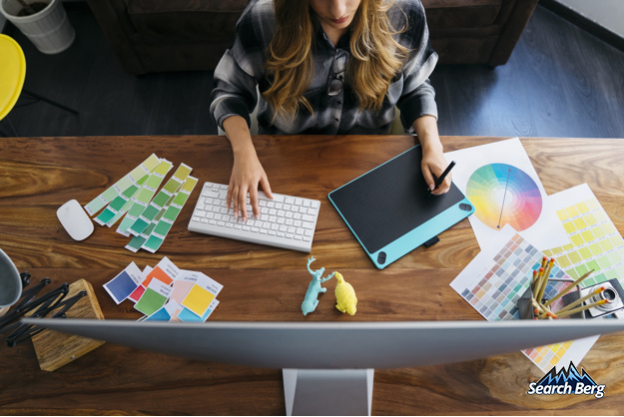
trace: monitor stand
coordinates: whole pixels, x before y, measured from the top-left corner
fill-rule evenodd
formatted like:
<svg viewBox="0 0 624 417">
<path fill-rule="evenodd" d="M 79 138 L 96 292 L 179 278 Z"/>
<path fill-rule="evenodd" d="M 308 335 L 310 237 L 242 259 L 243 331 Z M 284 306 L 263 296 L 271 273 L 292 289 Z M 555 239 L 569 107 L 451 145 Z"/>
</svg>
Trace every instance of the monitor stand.
<svg viewBox="0 0 624 417">
<path fill-rule="evenodd" d="M 303 369 L 283 369 L 283 375 L 286 409 L 287 415 L 371 415 L 374 369 L 352 369 L 346 370 L 324 369 L 319 370 Z"/>
</svg>

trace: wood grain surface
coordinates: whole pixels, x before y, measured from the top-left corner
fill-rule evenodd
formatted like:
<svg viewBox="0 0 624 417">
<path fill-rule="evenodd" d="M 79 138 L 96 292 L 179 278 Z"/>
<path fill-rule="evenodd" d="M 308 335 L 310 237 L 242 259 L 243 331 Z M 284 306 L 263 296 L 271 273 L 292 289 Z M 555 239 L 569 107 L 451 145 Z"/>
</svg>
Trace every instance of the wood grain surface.
<svg viewBox="0 0 624 417">
<path fill-rule="evenodd" d="M 440 242 L 428 249 L 419 248 L 382 271 L 376 270 L 327 199 L 327 193 L 415 145 L 410 136 L 318 136 L 254 137 L 256 148 L 275 192 L 322 200 L 312 253 L 320 267 L 340 271 L 358 292 L 358 312 L 354 317 L 338 313 L 331 302 L 321 300 L 316 312 L 303 318 L 299 307 L 310 278 L 305 266 L 309 255 L 188 232 L 186 227 L 199 193 L 195 191 L 157 254 L 140 251 L 136 255 L 123 248 L 129 239 L 98 225 L 93 235 L 83 242 L 75 242 L 66 234 L 56 216 L 57 208 L 72 197 L 85 205 L 153 152 L 177 164 L 183 162 L 193 167 L 193 175 L 204 181 L 227 183 L 232 165 L 231 149 L 225 137 L 213 136 L 148 137 L 17 138 L 0 140 L 0 246 L 13 260 L 20 271 L 31 271 L 33 283 L 50 276 L 54 285 L 86 278 L 92 285 L 106 319 L 136 319 L 140 317 L 128 301 L 117 306 L 101 287 L 133 260 L 140 267 L 156 264 L 165 254 L 180 267 L 202 271 L 224 285 L 219 306 L 210 320 L 251 321 L 354 321 L 479 320 L 483 318 L 448 285 L 480 250 L 467 219 L 440 235 Z M 238 414 L 279 415 L 285 412 L 280 371 L 200 362 L 107 344 L 52 373 L 40 371 L 33 347 L 27 343 L 11 349 L 0 344 L 0 414 Z M 624 337 L 613 335 L 601 337 L 581 364 L 599 384 L 607 384 L 605 397 L 599 400 L 586 396 L 528 396 L 528 384 L 543 376 L 537 367 L 519 352 L 481 360 L 441 366 L 376 371 L 373 414 L 549 414 L 620 414 L 624 406 L 624 360 L 620 352 Z M 534 138 L 521 140 L 549 195 L 587 181 L 620 232 L 624 231 L 624 183 L 624 141 Z M 445 151 L 489 143 L 504 138 L 444 137 Z"/>
<path fill-rule="evenodd" d="M 105 343 L 101 341 L 55 331 L 48 329 L 32 337 L 32 341 L 40 366 L 42 370 L 51 372 L 92 351 Z M 93 287 L 85 278 L 71 283 L 65 300 L 69 300 L 83 291 L 87 294 L 79 300 L 65 314 L 66 318 L 78 319 L 97 319 L 101 320 L 105 319 L 94 292 Z M 50 316 L 59 311 L 59 307 L 48 315 Z"/>
</svg>

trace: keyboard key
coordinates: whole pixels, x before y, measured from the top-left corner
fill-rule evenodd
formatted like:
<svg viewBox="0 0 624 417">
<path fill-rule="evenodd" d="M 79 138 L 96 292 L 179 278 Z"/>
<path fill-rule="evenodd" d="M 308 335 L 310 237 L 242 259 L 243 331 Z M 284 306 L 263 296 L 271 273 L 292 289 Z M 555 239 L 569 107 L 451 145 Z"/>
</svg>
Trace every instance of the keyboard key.
<svg viewBox="0 0 624 417">
<path fill-rule="evenodd" d="M 283 224 L 285 223 L 285 219 L 283 218 L 277 218 L 277 223 L 279 224 Z"/>
<path fill-rule="evenodd" d="M 262 207 L 266 207 L 267 205 L 267 201 L 265 200 L 260 200 L 259 202 L 259 206 Z"/>
<path fill-rule="evenodd" d="M 296 234 L 300 235 L 304 235 L 305 232 L 303 228 L 297 228 L 296 230 Z"/>
<path fill-rule="evenodd" d="M 293 218 L 293 213 L 289 211 L 285 213 L 285 217 L 288 218 Z"/>
<path fill-rule="evenodd" d="M 205 206 L 203 203 L 198 203 L 196 207 L 196 209 L 203 210 L 204 210 Z"/>
<path fill-rule="evenodd" d="M 200 218 L 195 216 L 193 216 L 192 219 L 192 221 L 198 222 L 199 220 L 200 222 Z"/>
<path fill-rule="evenodd" d="M 287 232 L 291 234 L 295 233 L 295 230 L 297 230 L 293 227 L 288 227 L 287 230 Z"/>
<path fill-rule="evenodd" d="M 313 229 L 314 228 L 314 224 L 309 222 L 303 222 L 302 224 L 303 228 L 309 229 Z"/>
<path fill-rule="evenodd" d="M 292 226 L 294 222 L 293 221 L 292 219 L 287 219 L 285 223 L 288 226 Z"/>
<path fill-rule="evenodd" d="M 299 198 L 295 198 L 294 204 L 300 206 L 303 204 L 303 200 Z"/>
<path fill-rule="evenodd" d="M 315 220 L 315 217 L 311 215 L 302 215 L 302 219 L 303 221 L 312 222 Z"/>
<path fill-rule="evenodd" d="M 196 210 L 195 213 L 196 216 L 200 217 L 204 217 L 206 216 L 206 212 L 202 210 Z"/>
<path fill-rule="evenodd" d="M 294 235 L 289 233 L 287 233 L 286 236 L 286 238 L 293 239 L 294 239 Z"/>
<path fill-rule="evenodd" d="M 310 208 L 310 209 L 307 210 L 307 214 L 312 216 L 316 215 L 316 210 Z"/>
<path fill-rule="evenodd" d="M 275 206 L 275 203 L 272 201 L 270 201 L 267 203 L 267 207 L 272 208 L 276 207 Z"/>
<path fill-rule="evenodd" d="M 284 201 L 287 204 L 293 204 L 295 200 L 294 199 L 293 197 L 286 197 Z"/>
<path fill-rule="evenodd" d="M 304 214 L 308 213 L 307 212 L 307 209 L 303 207 L 299 207 L 299 213 Z"/>
<path fill-rule="evenodd" d="M 209 219 L 204 218 L 200 220 L 202 221 L 200 222 L 204 223 L 208 223 L 209 221 Z"/>
<path fill-rule="evenodd" d="M 302 218 L 301 214 L 297 213 L 296 213 L 293 215 L 294 219 L 299 220 Z"/>
<path fill-rule="evenodd" d="M 279 232 L 277 232 L 277 236 L 280 237 L 285 237 L 285 233 Z"/>
<path fill-rule="evenodd" d="M 299 220 L 295 220 L 297 221 L 294 221 L 294 226 L 296 227 L 300 227 L 302 224 L 303 223 Z"/>
<path fill-rule="evenodd" d="M 283 203 L 276 203 L 275 206 L 276 209 L 281 210 L 283 207 Z"/>
<path fill-rule="evenodd" d="M 287 231 L 287 227 L 285 225 L 281 225 L 280 227 L 279 225 L 279 231 L 284 232 L 286 232 Z"/>
<path fill-rule="evenodd" d="M 202 193 L 203 196 L 213 198 L 217 198 L 219 197 L 219 193 L 209 189 L 204 189 Z"/>
<path fill-rule="evenodd" d="M 310 207 L 311 203 L 310 200 L 304 200 L 303 202 L 303 206 L 306 207 Z"/>
<path fill-rule="evenodd" d="M 285 204 L 284 203 L 283 208 L 285 211 L 290 211 L 292 206 L 289 204 Z"/>
<path fill-rule="evenodd" d="M 222 219 L 222 215 L 220 214 L 216 214 L 214 217 L 214 219 L 218 221 Z"/>
<path fill-rule="evenodd" d="M 284 217 L 285 215 L 285 211 L 281 210 L 278 210 L 277 212 L 277 216 L 280 217 Z"/>
</svg>

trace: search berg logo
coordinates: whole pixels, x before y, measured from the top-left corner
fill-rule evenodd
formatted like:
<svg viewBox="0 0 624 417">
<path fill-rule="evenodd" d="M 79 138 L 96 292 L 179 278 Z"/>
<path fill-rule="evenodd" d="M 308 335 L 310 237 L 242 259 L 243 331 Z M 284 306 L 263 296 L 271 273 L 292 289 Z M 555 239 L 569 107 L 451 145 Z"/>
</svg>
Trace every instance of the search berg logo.
<svg viewBox="0 0 624 417">
<path fill-rule="evenodd" d="M 533 395 L 552 395 L 556 394 L 563 395 L 593 395 L 598 399 L 603 398 L 606 385 L 598 385 L 582 367 L 580 374 L 574 365 L 571 361 L 567 371 L 563 367 L 557 374 L 555 366 L 537 382 L 533 382 L 529 384 L 529 390 L 526 394 Z"/>
</svg>

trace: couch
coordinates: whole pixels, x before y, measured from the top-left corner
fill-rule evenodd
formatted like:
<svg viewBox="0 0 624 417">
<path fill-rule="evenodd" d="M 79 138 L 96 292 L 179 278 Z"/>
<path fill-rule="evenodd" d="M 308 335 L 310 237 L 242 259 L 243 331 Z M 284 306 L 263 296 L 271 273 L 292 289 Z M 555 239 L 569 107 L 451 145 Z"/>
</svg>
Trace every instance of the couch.
<svg viewBox="0 0 624 417">
<path fill-rule="evenodd" d="M 234 34 L 235 24 L 249 0 L 87 0 L 98 22 L 127 73 L 137 75 L 154 72 L 203 70 L 213 70 L 224 52 L 231 44 Z M 486 64 L 492 67 L 505 64 L 509 58 L 536 5 L 539 0 L 421 0 L 426 9 L 432 45 L 440 57 L 440 64 Z"/>
</svg>

